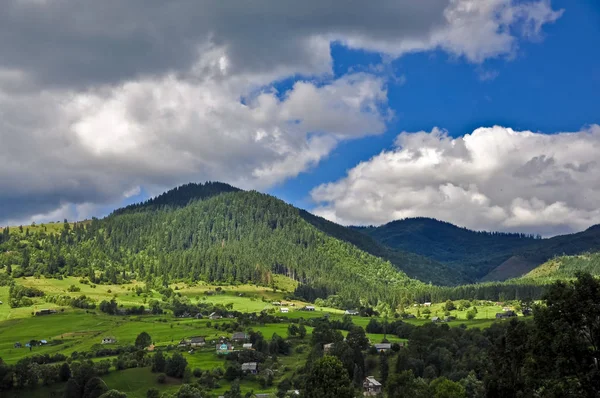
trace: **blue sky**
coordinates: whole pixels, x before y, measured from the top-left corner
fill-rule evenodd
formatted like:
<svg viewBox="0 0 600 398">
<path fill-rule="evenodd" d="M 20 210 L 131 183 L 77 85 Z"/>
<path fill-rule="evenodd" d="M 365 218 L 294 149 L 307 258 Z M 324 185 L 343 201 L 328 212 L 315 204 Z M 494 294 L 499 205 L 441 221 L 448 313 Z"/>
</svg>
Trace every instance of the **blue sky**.
<svg viewBox="0 0 600 398">
<path fill-rule="evenodd" d="M 600 6 L 597 1 L 535 0 L 378 0 L 366 7 L 358 1 L 341 6 L 333 1 L 274 2 L 261 0 L 232 7 L 223 2 L 118 2 L 107 8 L 95 0 L 66 0 L 59 2 L 29 2 L 6 0 L 0 4 L 0 213 L 0 225 L 105 216 L 116 207 L 144 199 L 186 182 L 218 181 L 271 194 L 341 224 L 380 224 L 401 218 L 423 216 L 439 218 L 468 228 L 536 233 L 548 236 L 582 230 L 600 222 L 600 160 L 600 99 Z"/>
<path fill-rule="evenodd" d="M 396 115 L 382 135 L 344 142 L 316 167 L 269 190 L 272 194 L 303 208 L 312 209 L 314 203 L 309 193 L 316 185 L 335 180 L 344 176 L 346 170 L 390 147 L 399 131 L 429 130 L 435 126 L 447 129 L 451 136 L 460 136 L 482 126 L 502 125 L 516 129 L 538 131 L 549 133 L 578 130 L 586 124 L 600 123 L 600 25 L 600 3 L 591 0 L 551 2 L 554 7 L 565 9 L 565 13 L 556 22 L 545 27 L 541 38 L 533 42 L 521 42 L 515 59 L 488 60 L 481 65 L 475 65 L 463 59 L 457 59 L 441 51 L 407 55 L 391 62 L 390 68 L 396 76 L 405 76 L 405 83 L 388 82 L 389 103 Z M 342 46 L 334 46 L 332 50 L 336 76 L 344 75 L 350 68 L 365 67 L 383 62 L 379 54 L 348 50 Z M 497 76 L 483 81 L 483 71 Z M 289 86 L 288 82 L 279 88 L 284 90 Z"/>
</svg>

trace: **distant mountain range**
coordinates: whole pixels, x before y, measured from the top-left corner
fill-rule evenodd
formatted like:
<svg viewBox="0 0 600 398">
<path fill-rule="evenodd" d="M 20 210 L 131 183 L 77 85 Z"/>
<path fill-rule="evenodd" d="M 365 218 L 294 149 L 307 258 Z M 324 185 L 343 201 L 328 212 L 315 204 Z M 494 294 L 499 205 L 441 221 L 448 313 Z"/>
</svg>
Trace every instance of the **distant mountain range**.
<svg viewBox="0 0 600 398">
<path fill-rule="evenodd" d="M 472 231 L 449 223 L 429 218 L 412 218 L 392 222 L 378 227 L 350 227 L 373 238 L 383 245 L 396 249 L 418 254 L 448 266 L 471 282 L 486 281 L 500 281 L 521 276 L 532 270 L 537 266 L 556 256 L 580 254 L 584 252 L 600 250 L 600 226 L 594 226 L 583 232 L 544 239 L 530 235 Z"/>
</svg>

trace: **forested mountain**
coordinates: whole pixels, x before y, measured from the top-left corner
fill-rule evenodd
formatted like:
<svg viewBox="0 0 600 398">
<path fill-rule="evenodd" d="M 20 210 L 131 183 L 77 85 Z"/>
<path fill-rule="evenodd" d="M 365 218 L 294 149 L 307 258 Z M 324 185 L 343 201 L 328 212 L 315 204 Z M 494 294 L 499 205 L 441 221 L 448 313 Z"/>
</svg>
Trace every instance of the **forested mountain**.
<svg viewBox="0 0 600 398">
<path fill-rule="evenodd" d="M 578 272 L 585 272 L 596 276 L 600 276 L 600 253 L 587 253 L 570 256 L 563 256 L 554 258 L 537 267 L 520 278 L 523 279 L 531 279 L 552 281 L 558 279 L 564 279 L 575 278 Z"/>
<path fill-rule="evenodd" d="M 95 283 L 135 278 L 153 284 L 165 284 L 174 279 L 203 280 L 211 282 L 233 282 L 271 284 L 273 273 L 285 274 L 303 283 L 300 293 L 312 298 L 338 295 L 340 301 L 357 307 L 361 301 L 374 303 L 382 299 L 394 305 L 407 293 L 403 290 L 423 286 L 421 282 L 410 278 L 387 261 L 362 251 L 355 246 L 324 233 L 299 215 L 299 210 L 273 197 L 255 192 L 245 192 L 225 187 L 225 193 L 219 193 L 211 183 L 206 191 L 195 185 L 167 193 L 164 197 L 118 211 L 102 220 L 95 219 L 84 224 L 67 225 L 60 235 L 46 233 L 42 230 L 31 234 L 27 228 L 11 232 L 4 230 L 0 237 L 0 267 L 7 267 L 15 276 L 41 274 L 52 276 L 67 274 L 85 276 Z M 191 200 L 190 191 L 200 192 L 205 199 Z M 174 201 L 162 200 L 170 195 Z"/>
<path fill-rule="evenodd" d="M 540 264 L 555 256 L 565 254 L 577 254 L 591 250 L 600 250 L 600 228 L 593 227 L 584 232 L 545 239 L 530 235 L 472 231 L 449 223 L 428 218 L 413 218 L 395 221 L 378 227 L 351 227 L 372 237 L 382 244 L 398 249 L 419 254 L 448 265 L 464 275 L 472 282 L 480 281 L 503 280 L 523 275 Z"/>
</svg>

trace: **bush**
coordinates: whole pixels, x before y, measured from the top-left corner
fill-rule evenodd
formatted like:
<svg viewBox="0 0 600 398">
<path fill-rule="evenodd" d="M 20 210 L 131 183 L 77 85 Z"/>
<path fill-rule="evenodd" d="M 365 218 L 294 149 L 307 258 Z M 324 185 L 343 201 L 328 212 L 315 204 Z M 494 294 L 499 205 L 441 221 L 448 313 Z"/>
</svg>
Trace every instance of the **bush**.
<svg viewBox="0 0 600 398">
<path fill-rule="evenodd" d="M 166 375 L 164 374 L 159 374 L 157 377 L 157 382 L 160 384 L 164 384 L 166 381 Z"/>
<path fill-rule="evenodd" d="M 193 375 L 198 378 L 202 376 L 202 370 L 199 368 L 194 368 L 193 371 Z"/>
</svg>

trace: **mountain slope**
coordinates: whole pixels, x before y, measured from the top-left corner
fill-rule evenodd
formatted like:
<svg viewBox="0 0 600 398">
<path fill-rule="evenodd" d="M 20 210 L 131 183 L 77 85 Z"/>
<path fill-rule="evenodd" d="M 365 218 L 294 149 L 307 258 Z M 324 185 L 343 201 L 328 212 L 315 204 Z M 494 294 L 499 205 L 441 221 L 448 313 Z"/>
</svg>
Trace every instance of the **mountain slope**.
<svg viewBox="0 0 600 398">
<path fill-rule="evenodd" d="M 348 228 L 332 222 L 321 217 L 316 216 L 304 210 L 300 210 L 300 216 L 320 230 L 329 235 L 338 239 L 348 242 L 365 251 L 375 256 L 389 260 L 397 268 L 406 273 L 410 277 L 418 279 L 422 281 L 439 285 L 456 285 L 467 282 L 468 278 L 459 270 L 430 258 L 417 254 L 392 248 L 384 245 L 378 242 L 367 234 L 364 234 L 354 228 Z"/>
<path fill-rule="evenodd" d="M 372 302 L 382 299 L 392 303 L 397 302 L 403 294 L 401 288 L 421 287 L 423 283 L 410 278 L 404 273 L 399 271 L 389 262 L 362 251 L 353 245 L 325 234 L 300 216 L 299 210 L 273 197 L 255 192 L 234 191 L 206 196 L 203 200 L 189 200 L 184 207 L 172 206 L 165 202 L 158 205 L 140 206 L 116 212 L 102 220 L 94 220 L 86 225 L 77 224 L 59 235 L 46 235 L 43 231 L 25 236 L 11 235 L 7 242 L 0 239 L 0 267 L 8 260 L 15 265 L 13 272 L 23 275 L 43 274 L 50 275 L 64 274 L 86 276 L 95 283 L 133 278 L 155 284 L 165 283 L 172 279 L 203 280 L 213 282 L 233 282 L 270 284 L 274 273 L 287 275 L 305 284 L 302 292 L 313 298 L 336 294 L 348 305 L 359 305 L 361 300 Z M 169 193 L 173 198 L 178 199 L 176 193 Z"/>
<path fill-rule="evenodd" d="M 570 278 L 574 278 L 577 272 L 586 272 L 596 276 L 600 275 L 600 253 L 588 253 L 571 256 L 563 256 L 552 259 L 539 266 L 522 276 L 521 279 L 552 280 Z"/>
<path fill-rule="evenodd" d="M 584 232 L 544 239 L 528 235 L 484 232 L 478 232 L 458 227 L 449 223 L 427 218 L 415 218 L 391 222 L 379 227 L 353 227 L 374 238 L 382 244 L 398 249 L 416 253 L 446 264 L 467 276 L 473 282 L 481 280 L 485 281 L 500 280 L 517 277 L 526 273 L 547 260 L 558 255 L 567 254 L 577 254 L 591 250 L 600 250 L 600 227 L 592 227 Z"/>
</svg>

